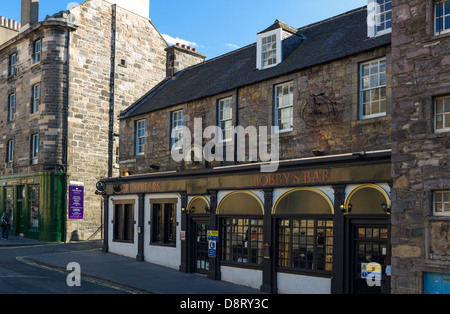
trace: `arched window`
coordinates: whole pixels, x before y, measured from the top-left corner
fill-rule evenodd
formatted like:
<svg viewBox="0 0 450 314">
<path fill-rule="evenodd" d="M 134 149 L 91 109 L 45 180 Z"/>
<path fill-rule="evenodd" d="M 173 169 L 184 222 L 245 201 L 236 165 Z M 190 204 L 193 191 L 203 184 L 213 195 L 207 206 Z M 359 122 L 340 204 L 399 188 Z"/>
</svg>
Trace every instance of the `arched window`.
<svg viewBox="0 0 450 314">
<path fill-rule="evenodd" d="M 321 272 L 331 272 L 332 268 L 333 232 L 333 218 L 334 208 L 332 203 L 328 197 L 322 191 L 312 188 L 296 188 L 288 191 L 281 195 L 275 203 L 272 212 L 277 219 L 277 244 L 278 254 L 277 267 L 293 270 L 309 270 Z"/>
<path fill-rule="evenodd" d="M 206 214 L 210 207 L 208 200 L 205 197 L 201 196 L 194 196 L 190 201 L 187 207 L 187 209 L 188 213 L 193 214 Z"/>
<path fill-rule="evenodd" d="M 222 198 L 217 209 L 217 213 L 220 217 L 222 232 L 222 243 L 222 260 L 242 264 L 261 264 L 263 260 L 263 251 L 264 247 L 263 238 L 263 221 L 264 207 L 260 199 L 254 194 L 248 191 L 233 191 Z"/>
<path fill-rule="evenodd" d="M 390 209 L 390 200 L 389 196 L 385 190 L 379 186 L 374 184 L 364 184 L 358 186 L 351 191 L 347 197 L 344 206 L 348 213 L 355 214 L 386 214 L 389 207 Z"/>
</svg>

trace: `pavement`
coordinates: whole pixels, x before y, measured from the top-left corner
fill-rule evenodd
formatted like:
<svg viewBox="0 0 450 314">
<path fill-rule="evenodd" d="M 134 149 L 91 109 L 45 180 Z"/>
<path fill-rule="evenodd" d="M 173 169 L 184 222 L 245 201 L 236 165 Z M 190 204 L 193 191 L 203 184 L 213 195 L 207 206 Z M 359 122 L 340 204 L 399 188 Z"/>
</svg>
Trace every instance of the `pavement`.
<svg viewBox="0 0 450 314">
<path fill-rule="evenodd" d="M 32 255 L 20 258 L 21 261 L 39 267 L 61 271 L 66 271 L 67 265 L 72 262 L 79 263 L 81 270 L 81 280 L 95 280 L 109 283 L 123 288 L 124 292 L 151 294 L 189 294 L 193 295 L 214 294 L 264 294 L 260 290 L 221 281 L 210 280 L 206 276 L 198 274 L 188 274 L 172 269 L 146 262 L 139 262 L 134 259 L 111 253 L 105 253 L 101 251 L 102 241 L 85 241 L 86 245 L 81 250 L 66 252 L 58 252 L 47 254 Z M 0 247 L 18 247 L 44 245 L 56 245 L 52 243 L 46 243 L 34 240 L 10 236 L 8 240 L 0 240 Z"/>
</svg>

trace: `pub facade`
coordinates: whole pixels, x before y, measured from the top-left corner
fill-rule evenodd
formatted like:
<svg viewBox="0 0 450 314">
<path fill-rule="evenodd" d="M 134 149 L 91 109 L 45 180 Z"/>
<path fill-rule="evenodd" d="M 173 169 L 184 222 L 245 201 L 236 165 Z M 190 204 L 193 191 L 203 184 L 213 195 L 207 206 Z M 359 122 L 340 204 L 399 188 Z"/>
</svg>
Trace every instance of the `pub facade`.
<svg viewBox="0 0 450 314">
<path fill-rule="evenodd" d="M 103 179 L 98 183 L 98 192 L 104 195 L 105 225 L 104 250 L 187 272 L 205 273 L 210 279 L 237 283 L 272 293 L 390 293 L 390 254 L 391 145 L 390 134 L 391 112 L 391 63 L 389 27 L 377 34 L 367 25 L 368 8 L 363 7 L 323 21 L 297 29 L 278 21 L 258 34 L 256 43 L 224 55 L 178 71 L 167 71 L 169 76 L 130 107 L 120 113 L 120 176 Z M 376 263 L 381 267 L 377 278 L 370 276 L 369 266 Z M 252 127 L 260 132 L 253 138 Z M 239 126 L 248 133 L 238 133 Z M 269 172 L 263 167 L 274 166 Z M 217 126 L 212 133 L 209 126 Z"/>
</svg>

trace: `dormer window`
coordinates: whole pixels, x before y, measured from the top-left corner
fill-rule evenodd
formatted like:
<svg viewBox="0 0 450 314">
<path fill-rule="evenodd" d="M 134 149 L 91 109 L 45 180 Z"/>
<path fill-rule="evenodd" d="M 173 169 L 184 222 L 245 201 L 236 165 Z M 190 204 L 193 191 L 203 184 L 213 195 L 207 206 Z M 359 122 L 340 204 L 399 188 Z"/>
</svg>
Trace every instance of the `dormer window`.
<svg viewBox="0 0 450 314">
<path fill-rule="evenodd" d="M 280 28 L 267 32 L 258 34 L 257 45 L 257 68 L 261 70 L 275 66 L 281 62 L 282 56 L 282 47 L 281 43 L 282 35 L 282 29 Z"/>
<path fill-rule="evenodd" d="M 373 37 L 382 35 L 387 34 L 391 32 L 391 25 L 392 9 L 391 0 L 369 0 L 368 5 L 368 20 L 367 18 L 368 26 L 368 36 Z"/>
</svg>

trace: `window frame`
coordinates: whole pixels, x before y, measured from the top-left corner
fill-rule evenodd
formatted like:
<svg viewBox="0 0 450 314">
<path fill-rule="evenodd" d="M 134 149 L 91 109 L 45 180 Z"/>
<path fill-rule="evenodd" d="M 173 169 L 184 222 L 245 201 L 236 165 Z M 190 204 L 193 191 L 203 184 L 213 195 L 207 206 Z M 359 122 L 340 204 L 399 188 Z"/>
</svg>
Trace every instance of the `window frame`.
<svg viewBox="0 0 450 314">
<path fill-rule="evenodd" d="M 8 115 L 7 122 L 11 122 L 14 121 L 15 117 L 16 98 L 16 96 L 15 92 L 8 94 Z"/>
<path fill-rule="evenodd" d="M 433 211 L 433 216 L 444 217 L 450 217 L 450 210 L 449 211 L 445 211 L 445 205 L 446 205 L 450 208 L 450 190 L 436 190 L 438 191 L 433 191 L 433 198 L 432 205 L 433 203 L 433 208 L 432 213 Z M 441 209 L 440 211 L 437 211 L 437 203 L 440 203 Z M 444 195 L 448 193 L 448 200 L 445 200 Z M 439 197 L 438 194 L 442 194 Z M 437 199 L 440 198 L 439 200 Z"/>
<path fill-rule="evenodd" d="M 331 274 L 333 269 L 333 256 L 334 234 L 334 224 L 332 216 L 302 215 L 284 215 L 276 217 L 276 265 L 277 269 L 281 270 L 301 272 L 307 272 L 327 274 Z M 304 238 L 306 247 L 312 245 L 312 259 L 303 261 L 305 263 L 309 263 L 311 267 L 304 267 L 294 265 L 294 251 L 293 247 L 296 245 L 300 248 L 301 243 L 300 238 Z M 323 247 L 325 251 L 319 252 L 318 235 L 318 229 L 331 230 L 331 234 L 325 234 Z M 313 234 L 302 234 L 300 229 L 313 230 Z M 280 250 L 281 245 L 289 245 L 288 250 Z M 281 223 L 288 220 L 289 225 L 282 228 Z M 323 262 L 324 269 L 318 269 L 319 262 Z M 318 255 L 323 254 L 324 260 L 318 261 Z M 293 225 L 294 220 L 299 222 L 298 228 Z M 313 221 L 313 227 L 308 226 L 309 221 Z M 313 239 L 313 244 L 307 243 L 308 239 Z M 318 226 L 319 221 L 326 224 L 323 226 Z M 306 221 L 306 226 L 301 226 L 302 221 Z M 293 229 L 298 229 L 298 234 L 293 233 Z M 286 233 L 282 233 L 282 229 L 290 231 Z M 331 257 L 331 261 L 327 263 L 327 257 Z M 281 255 L 287 252 L 288 257 Z M 327 243 L 326 239 L 331 240 L 331 243 Z M 331 251 L 327 253 L 327 247 Z M 304 252 L 308 253 L 311 252 L 307 250 Z M 298 240 L 294 242 L 294 237 Z M 287 242 L 284 240 L 289 237 Z M 329 269 L 326 268 L 329 263 Z M 331 226 L 327 224 L 331 222 Z"/>
<path fill-rule="evenodd" d="M 32 88 L 32 99 L 31 112 L 32 114 L 38 112 L 38 108 L 40 104 L 40 83 L 36 83 L 38 84 L 34 84 Z"/>
<path fill-rule="evenodd" d="M 9 60 L 9 65 L 8 69 L 9 73 L 9 77 L 15 76 L 17 73 L 16 64 L 17 66 L 17 53 L 15 52 L 11 54 L 10 53 Z"/>
<path fill-rule="evenodd" d="M 445 96 L 435 97 L 433 100 L 433 109 L 434 129 L 435 133 L 441 133 L 450 132 L 450 127 L 446 127 L 447 122 L 450 126 L 450 94 Z M 442 128 L 438 128 L 438 116 L 442 116 L 442 123 L 443 127 Z M 444 100 L 448 100 L 449 106 L 448 111 L 446 111 L 446 101 Z M 438 112 L 438 105 L 442 105 L 442 112 Z M 441 104 L 437 103 L 442 100 L 445 101 Z"/>
<path fill-rule="evenodd" d="M 181 146 L 175 146 L 176 142 L 177 144 L 183 136 L 183 128 L 184 110 L 180 109 L 171 112 L 171 120 L 170 118 L 171 124 L 170 130 L 171 144 L 171 150 L 178 150 L 184 148 Z M 172 137 L 172 132 L 175 132 L 176 136 Z M 177 137 L 180 136 L 181 134 L 181 137 Z"/>
<path fill-rule="evenodd" d="M 282 30 L 283 29 L 279 28 L 274 30 L 263 33 L 257 34 L 257 56 L 256 60 L 257 64 L 256 65 L 257 69 L 261 70 L 270 68 L 276 66 L 282 62 Z M 263 53 L 267 53 L 267 51 L 263 51 L 263 40 L 266 38 L 272 37 L 275 36 L 275 49 L 271 50 L 276 52 L 274 53 L 275 57 L 275 62 L 271 64 L 264 65 Z"/>
<path fill-rule="evenodd" d="M 219 98 L 217 107 L 218 117 L 218 125 L 221 131 L 220 136 L 219 143 L 229 142 L 233 140 L 233 135 L 234 134 L 230 133 L 230 137 L 226 137 L 227 131 L 227 129 L 229 129 L 233 127 L 233 101 L 232 97 L 225 97 L 227 98 L 220 99 Z M 230 109 L 229 118 L 224 118 L 224 107 L 225 105 L 229 105 L 229 111 Z M 229 124 L 229 126 L 226 125 Z"/>
<path fill-rule="evenodd" d="M 368 22 L 371 17 L 375 18 L 374 19 L 375 25 L 368 24 L 368 37 L 375 37 L 384 35 L 392 32 L 392 0 L 384 0 L 382 5 L 377 2 L 381 0 L 368 0 Z M 378 28 L 382 22 L 385 26 L 390 22 L 391 26 L 378 31 Z M 381 11 L 380 8 L 385 9 L 386 4 L 390 4 L 390 9 Z M 380 21 L 383 16 L 388 16 L 390 13 L 390 19 L 385 19 L 384 21 Z"/>
<path fill-rule="evenodd" d="M 34 165 L 38 163 L 39 144 L 39 133 L 35 133 L 31 135 L 31 139 L 30 143 L 31 147 L 30 158 L 31 156 L 31 164 Z"/>
<path fill-rule="evenodd" d="M 14 139 L 11 139 L 7 141 L 6 161 L 7 164 L 12 164 L 14 161 L 14 151 L 15 147 L 14 143 Z"/>
<path fill-rule="evenodd" d="M 135 214 L 135 200 L 117 200 L 113 202 L 113 207 L 112 234 L 112 241 L 115 242 L 134 243 L 135 235 L 135 229 L 134 227 L 136 223 Z"/>
<path fill-rule="evenodd" d="M 264 220 L 262 216 L 236 216 L 234 215 L 230 216 L 224 215 L 220 217 L 220 226 L 221 230 L 220 234 L 221 254 L 221 263 L 226 263 L 249 266 L 258 267 L 263 265 L 264 257 Z M 258 239 L 252 240 L 252 237 L 246 241 L 242 241 L 243 245 L 239 246 L 237 243 L 239 240 L 240 235 L 247 234 L 248 230 L 252 230 L 252 228 L 260 229 L 260 233 L 255 233 Z M 234 224 L 233 220 L 239 220 L 248 221 L 248 224 Z M 246 232 L 235 232 L 235 226 L 237 229 L 242 228 L 247 228 Z M 252 243 L 256 243 L 256 248 L 252 247 Z M 256 221 L 256 224 L 253 224 L 252 221 Z M 229 249 L 229 253 L 227 253 L 227 249 Z M 242 252 L 239 254 L 234 252 Z M 242 257 L 242 261 L 238 259 Z M 231 222 L 226 222 L 227 219 Z M 256 251 L 252 251 L 253 248 Z M 255 260 L 257 262 L 251 262 Z M 227 231 L 229 228 L 230 232 Z"/>
<path fill-rule="evenodd" d="M 285 82 L 274 86 L 274 126 L 278 126 L 278 133 L 282 133 L 289 132 L 293 131 L 294 127 L 294 84 L 293 80 L 288 82 Z M 290 122 L 291 126 L 287 128 L 281 128 L 279 121 L 280 112 L 284 110 L 290 110 Z M 279 88 L 282 88 L 281 99 L 283 99 L 283 91 L 286 86 L 289 90 L 288 96 L 289 98 L 289 104 L 285 105 L 284 102 L 281 107 L 279 104 L 279 99 L 278 92 Z"/>
<path fill-rule="evenodd" d="M 150 238 L 150 245 L 172 247 L 176 247 L 177 237 L 177 209 L 178 199 L 174 198 L 168 199 L 150 199 L 150 219 L 149 223 L 151 227 Z M 157 205 L 160 206 L 158 210 L 156 207 Z M 167 207 L 171 206 L 171 208 L 165 208 Z"/>
<path fill-rule="evenodd" d="M 385 116 L 387 115 L 387 61 L 386 57 L 383 57 L 360 63 L 359 66 L 359 119 L 362 120 Z M 370 95 L 370 102 L 364 103 L 364 92 L 370 91 L 371 96 L 374 89 L 379 89 L 379 113 L 364 114 L 364 106 L 369 103 L 371 112 L 372 112 L 372 105 L 374 101 Z M 375 73 L 370 73 L 371 69 L 371 65 L 377 62 L 377 67 L 378 85 L 374 86 L 370 86 L 371 82 L 371 77 Z M 383 99 L 381 98 L 382 90 L 384 88 L 384 97 L 385 107 L 383 112 L 381 103 Z M 369 74 L 364 76 L 363 73 L 363 67 L 367 65 L 369 66 Z M 368 77 L 369 81 L 369 87 L 364 89 L 364 78 Z M 380 85 L 380 75 L 384 72 L 384 85 Z M 380 71 L 381 66 L 380 65 L 383 60 L 384 62 L 385 72 Z"/>
<path fill-rule="evenodd" d="M 33 63 L 35 64 L 40 62 L 41 61 L 42 47 L 42 39 L 37 39 L 39 40 L 34 41 L 33 46 Z"/>
<path fill-rule="evenodd" d="M 138 156 L 144 156 L 145 154 L 146 134 L 146 121 L 145 119 L 135 120 L 135 155 Z"/>
<path fill-rule="evenodd" d="M 444 28 L 446 27 L 445 18 L 448 17 L 450 21 L 450 10 L 447 13 L 445 9 L 446 3 L 448 3 L 448 8 L 450 9 L 450 0 L 436 0 L 438 1 L 433 1 L 433 6 L 434 4 L 433 11 L 434 11 L 433 16 L 433 27 L 435 36 L 443 34 L 450 33 L 450 25 L 448 25 L 448 28 Z M 439 15 L 439 19 L 443 22 L 442 26 L 440 23 L 439 31 L 437 28 L 438 24 L 438 5 L 441 4 L 442 2 L 442 8 L 443 10 L 442 15 Z"/>
</svg>

